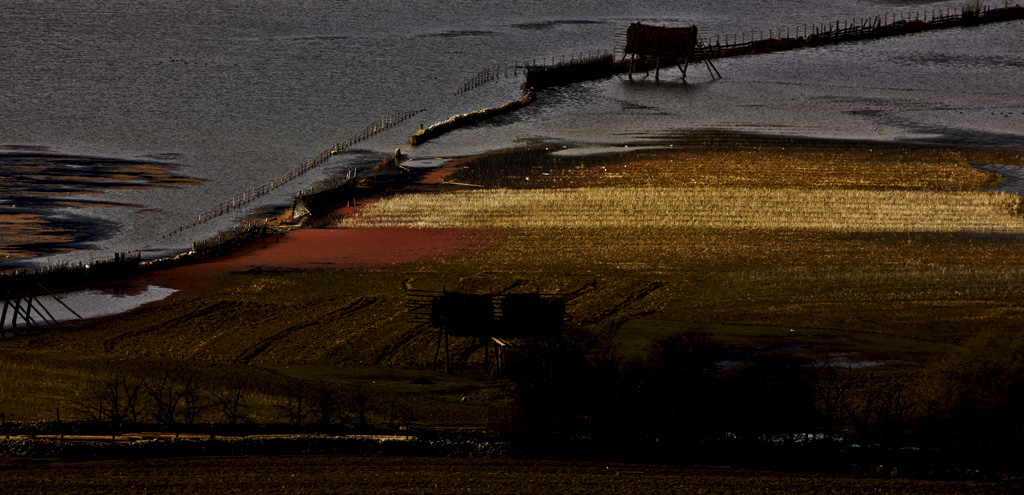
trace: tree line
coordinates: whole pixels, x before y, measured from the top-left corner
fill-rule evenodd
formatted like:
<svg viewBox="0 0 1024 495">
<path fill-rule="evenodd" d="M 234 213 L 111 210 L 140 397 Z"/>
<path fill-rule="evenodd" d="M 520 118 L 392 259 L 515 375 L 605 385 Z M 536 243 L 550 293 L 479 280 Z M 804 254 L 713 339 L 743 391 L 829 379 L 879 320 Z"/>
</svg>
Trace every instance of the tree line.
<svg viewBox="0 0 1024 495">
<path fill-rule="evenodd" d="M 851 462 L 887 456 L 948 463 L 988 461 L 1019 464 L 1024 458 L 1024 336 L 987 334 L 976 337 L 927 368 L 863 367 L 815 361 L 793 352 L 756 352 L 738 356 L 703 332 L 686 332 L 656 340 L 646 354 L 623 360 L 607 342 L 580 328 L 563 328 L 527 340 L 506 360 L 504 397 L 492 402 L 487 439 L 513 444 L 525 455 L 596 456 L 634 461 L 758 464 L 778 460 L 820 469 Z M 261 431 L 340 434 L 355 431 L 410 430 L 439 412 L 414 408 L 412 400 L 397 393 L 384 394 L 361 387 L 291 379 L 272 382 L 244 373 L 215 374 L 180 363 L 146 364 L 114 370 L 82 386 L 78 395 L 62 405 L 57 418 L 85 420 L 78 430 L 89 433 L 135 431 L 251 433 Z"/>
<path fill-rule="evenodd" d="M 663 460 L 710 462 L 717 456 L 726 460 L 782 451 L 803 452 L 799 457 L 817 463 L 817 452 L 848 452 L 859 449 L 948 462 L 971 460 L 1015 461 L 1024 458 L 1024 335 L 981 335 L 926 369 L 904 370 L 816 362 L 792 352 L 759 352 L 736 358 L 704 332 L 686 332 L 657 340 L 645 356 L 622 360 L 601 340 L 582 330 L 568 330 L 531 341 L 508 366 L 514 396 L 510 413 L 501 418 L 502 429 L 539 451 L 584 445 L 587 452 L 618 453 L 631 458 L 647 455 Z"/>
<path fill-rule="evenodd" d="M 361 387 L 342 387 L 332 383 L 296 380 L 268 385 L 251 376 L 238 374 L 214 378 L 195 368 L 179 364 L 151 366 L 140 369 L 126 368 L 117 370 L 88 382 L 70 402 L 70 416 L 114 435 L 148 424 L 169 432 L 217 430 L 228 433 L 250 432 L 259 427 L 273 424 L 283 431 L 336 434 L 385 425 L 390 430 L 409 425 L 417 418 L 410 404 L 395 397 L 387 397 Z M 376 421 L 371 426 L 370 416 Z"/>
</svg>

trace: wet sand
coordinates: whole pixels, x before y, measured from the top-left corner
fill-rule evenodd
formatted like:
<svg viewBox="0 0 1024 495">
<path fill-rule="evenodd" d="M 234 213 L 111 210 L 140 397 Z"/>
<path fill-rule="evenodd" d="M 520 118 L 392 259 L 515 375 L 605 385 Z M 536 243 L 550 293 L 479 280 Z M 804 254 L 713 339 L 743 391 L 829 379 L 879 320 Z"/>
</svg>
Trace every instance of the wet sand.
<svg viewBox="0 0 1024 495">
<path fill-rule="evenodd" d="M 11 262 L 36 256 L 35 247 L 41 245 L 65 245 L 74 242 L 74 236 L 68 234 L 55 231 L 42 215 L 29 213 L 0 213 L 0 263 Z"/>
<path fill-rule="evenodd" d="M 11 152 L 0 155 L 1 178 L 5 181 L 0 202 L 0 270 L 17 267 L 17 262 L 57 252 L 90 249 L 89 242 L 108 235 L 112 227 L 104 222 L 74 213 L 79 207 L 109 207 L 134 209 L 138 213 L 153 212 L 136 205 L 103 199 L 102 194 L 113 191 L 189 187 L 205 181 L 178 173 L 179 165 L 148 160 L 128 160 L 57 154 L 48 149 L 4 146 L 2 150 Z"/>
</svg>

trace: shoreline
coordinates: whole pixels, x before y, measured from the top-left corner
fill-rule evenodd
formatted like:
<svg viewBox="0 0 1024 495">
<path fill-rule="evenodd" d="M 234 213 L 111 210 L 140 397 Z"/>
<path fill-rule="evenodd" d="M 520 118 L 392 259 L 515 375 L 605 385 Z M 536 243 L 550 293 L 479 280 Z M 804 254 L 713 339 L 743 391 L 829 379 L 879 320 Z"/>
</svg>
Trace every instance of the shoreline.
<svg viewBox="0 0 1024 495">
<path fill-rule="evenodd" d="M 69 284 L 55 289 L 48 287 L 52 292 L 127 287 L 137 290 L 153 284 L 177 290 L 166 299 L 145 303 L 150 305 L 174 300 L 201 292 L 214 286 L 218 275 L 225 273 L 276 273 L 379 269 L 399 263 L 411 263 L 441 257 L 487 245 L 499 235 L 496 231 L 480 232 L 476 229 L 366 228 L 338 228 L 335 224 L 340 218 L 354 214 L 367 205 L 398 194 L 435 191 L 446 184 L 457 188 L 481 185 L 445 182 L 443 178 L 469 162 L 497 153 L 512 152 L 520 148 L 515 147 L 472 155 L 450 158 L 437 167 L 408 167 L 397 165 L 392 157 L 379 162 L 372 175 L 360 179 L 358 185 L 330 202 L 321 205 L 322 209 L 299 219 L 291 219 L 291 208 L 278 217 L 245 219 L 237 229 L 257 228 L 257 232 L 233 247 L 222 249 L 209 256 L 196 256 L 194 251 L 150 261 L 128 260 L 130 270 L 113 276 Z M 855 146 L 961 149 L 965 146 L 783 136 L 725 131 L 705 130 L 649 136 L 643 145 L 583 145 L 572 147 L 574 159 L 596 165 L 606 161 L 621 162 L 623 152 L 672 152 L 674 146 L 696 146 L 702 149 L 731 149 L 796 146 L 808 149 Z M 422 250 L 388 251 L 391 245 L 423 243 Z M 555 153 L 567 148 L 550 144 L 527 147 Z M 338 244 L 359 247 L 348 254 L 329 252 Z"/>
<path fill-rule="evenodd" d="M 212 286 L 218 274 L 243 272 L 276 273 L 301 271 L 381 269 L 395 264 L 410 263 L 436 258 L 488 244 L 497 233 L 480 229 L 362 228 L 355 229 L 333 226 L 334 222 L 371 204 L 414 189 L 428 191 L 443 185 L 443 176 L 459 166 L 460 158 L 454 158 L 435 168 L 411 168 L 396 166 L 392 159 L 383 160 L 376 168 L 381 175 L 360 181 L 351 198 L 343 198 L 295 221 L 282 218 L 291 214 L 290 210 L 278 217 L 262 219 L 262 223 L 268 223 L 285 228 L 247 243 L 222 255 L 155 269 L 130 280 L 139 283 L 165 284 L 179 290 L 172 298 L 203 290 Z M 331 250 L 337 243 L 346 246 L 346 250 L 337 253 Z M 260 224 L 261 219 L 250 219 L 251 223 Z"/>
<path fill-rule="evenodd" d="M 291 208 L 276 217 L 244 219 L 237 229 L 244 233 L 248 227 L 258 227 L 258 234 L 213 256 L 197 256 L 194 251 L 148 261 L 128 260 L 130 271 L 112 277 L 55 287 L 45 287 L 47 292 L 66 294 L 92 290 L 101 291 L 112 290 L 116 298 L 121 294 L 144 291 L 153 286 L 165 287 L 174 291 L 161 299 L 95 316 L 87 319 L 103 318 L 141 307 L 168 303 L 199 294 L 215 286 L 219 276 L 228 273 L 282 273 L 327 270 L 370 270 L 440 258 L 458 252 L 475 249 L 493 242 L 498 233 L 479 229 L 420 229 L 416 228 L 350 229 L 331 225 L 343 216 L 352 214 L 370 204 L 411 189 L 429 190 L 442 185 L 443 174 L 453 169 L 451 162 L 432 168 L 415 168 L 397 167 L 391 159 L 380 162 L 374 169 L 377 174 L 360 180 L 350 192 L 327 202 L 321 201 L 318 209 L 293 220 Z M 347 247 L 340 251 L 333 249 L 339 244 Z M 5 327 L 6 332 L 18 330 Z"/>
<path fill-rule="evenodd" d="M 607 56 L 590 57 L 588 51 L 588 58 L 584 60 L 582 52 L 579 59 L 555 63 L 553 57 L 551 65 L 529 65 L 524 62 L 522 68 L 527 81 L 524 85 L 524 97 L 498 106 L 456 115 L 436 123 L 411 135 L 410 139 L 415 143 L 464 126 L 471 126 L 506 112 L 514 111 L 533 102 L 532 93 L 525 87 L 532 76 L 554 73 L 557 77 L 549 78 L 535 85 L 539 92 L 550 87 L 579 82 L 573 77 L 574 71 L 583 73 L 579 66 L 594 63 L 602 68 L 587 76 L 586 80 L 606 78 L 613 74 L 625 74 L 628 64 L 641 64 L 635 69 L 644 70 L 642 61 L 606 60 Z M 863 26 L 840 29 L 838 23 L 827 30 L 823 27 L 812 34 L 804 33 L 807 37 L 783 37 L 781 29 L 773 36 L 769 29 L 769 38 L 756 41 L 752 38 L 749 42 L 729 45 L 727 36 L 725 44 L 714 43 L 703 48 L 704 55 L 711 59 L 751 55 L 781 50 L 860 40 L 858 33 L 867 28 Z M 425 110 L 415 110 L 387 116 L 346 140 L 335 145 L 269 184 L 252 190 L 200 214 L 196 220 L 184 224 L 164 237 L 221 215 L 226 211 L 233 209 L 321 164 L 329 157 L 377 133 L 389 128 Z M 42 268 L 35 260 L 43 259 L 49 254 L 64 251 L 88 252 L 94 250 L 87 247 L 88 238 L 78 238 L 70 242 L 73 229 L 66 232 L 44 232 L 44 224 L 37 221 L 35 228 L 26 227 L 27 234 L 23 232 L 21 241 L 15 247 L 38 243 L 24 242 L 36 238 L 43 238 L 45 249 L 33 251 L 29 249 L 15 251 L 0 244 L 0 274 L 7 270 L 3 265 L 16 264 L 8 270 Z M 891 24 L 874 24 L 869 29 L 885 31 L 886 35 L 899 34 L 911 34 L 934 28 L 945 28 L 952 20 L 963 21 L 970 26 L 992 22 L 1017 20 L 1024 12 L 1019 6 L 985 9 L 969 16 L 966 11 L 933 18 L 932 22 L 893 20 Z M 49 148 L 21 147 L 7 147 L 19 153 L 45 153 Z M 927 143 L 928 138 L 922 137 L 906 139 L 895 138 L 892 142 Z M 22 215 L 14 220 L 22 224 L 31 223 L 30 215 Z M 809 139 L 844 139 L 840 136 L 822 137 L 805 134 Z M 55 204 L 71 204 L 75 202 L 54 200 Z M 891 137 L 879 136 L 880 142 L 888 142 Z M 67 221 L 68 225 L 80 225 L 73 218 Z M 735 129 L 727 132 L 745 133 L 742 129 Z M 563 138 L 549 136 L 543 139 L 556 140 Z M 119 206 L 126 207 L 131 205 L 112 204 L 107 206 Z M 769 129 L 763 135 L 774 136 Z M 160 166 L 169 166 L 165 163 L 153 163 Z M 648 138 L 640 133 L 639 140 Z M 965 22 L 968 16 L 972 22 Z M 74 159 L 84 157 L 64 157 Z M 46 221 L 40 217 L 35 220 Z M 45 236 L 54 236 L 47 240 Z M 57 234 L 68 234 L 62 237 Z"/>
</svg>

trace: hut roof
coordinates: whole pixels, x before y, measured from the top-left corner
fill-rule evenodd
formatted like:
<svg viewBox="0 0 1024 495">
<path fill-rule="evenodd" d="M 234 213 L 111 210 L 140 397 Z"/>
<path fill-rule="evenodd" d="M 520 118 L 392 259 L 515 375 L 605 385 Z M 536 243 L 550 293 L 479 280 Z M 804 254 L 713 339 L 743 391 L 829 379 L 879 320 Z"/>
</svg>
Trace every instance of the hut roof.
<svg viewBox="0 0 1024 495">
<path fill-rule="evenodd" d="M 684 58 L 692 55 L 696 45 L 698 29 L 695 25 L 688 27 L 662 27 L 646 25 L 639 23 L 633 23 L 628 28 L 625 52 L 634 54 Z"/>
</svg>

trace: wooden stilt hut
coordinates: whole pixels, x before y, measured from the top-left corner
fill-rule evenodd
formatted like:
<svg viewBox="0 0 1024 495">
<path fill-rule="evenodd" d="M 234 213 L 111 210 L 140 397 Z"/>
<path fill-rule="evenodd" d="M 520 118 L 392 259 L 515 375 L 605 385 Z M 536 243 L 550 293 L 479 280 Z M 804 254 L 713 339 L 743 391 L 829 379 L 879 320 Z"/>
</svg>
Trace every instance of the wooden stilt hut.
<svg viewBox="0 0 1024 495">
<path fill-rule="evenodd" d="M 681 71 L 684 82 L 688 65 L 695 56 L 699 43 L 697 26 L 681 27 L 662 27 L 646 25 L 638 22 L 631 24 L 627 30 L 626 41 L 626 46 L 623 53 L 623 61 L 630 55 L 629 74 L 630 80 L 635 69 L 637 58 L 641 59 L 646 67 L 649 67 L 652 60 L 655 68 L 655 80 L 659 80 L 660 69 L 663 62 L 670 62 L 676 65 Z M 705 58 L 705 62 L 710 65 L 710 61 Z"/>
</svg>

